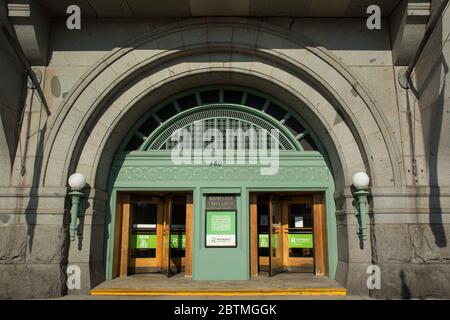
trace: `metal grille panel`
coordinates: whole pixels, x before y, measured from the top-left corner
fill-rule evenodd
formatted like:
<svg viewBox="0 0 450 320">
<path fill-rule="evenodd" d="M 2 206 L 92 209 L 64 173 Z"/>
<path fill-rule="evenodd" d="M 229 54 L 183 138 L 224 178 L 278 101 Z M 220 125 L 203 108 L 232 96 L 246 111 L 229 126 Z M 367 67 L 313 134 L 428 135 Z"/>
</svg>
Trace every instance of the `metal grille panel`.
<svg viewBox="0 0 450 320">
<path fill-rule="evenodd" d="M 250 113 L 229 108 L 226 105 L 219 108 L 210 109 L 187 115 L 169 126 L 162 132 L 157 137 L 153 137 L 145 150 L 157 150 L 172 149 L 178 143 L 171 140 L 172 135 L 179 130 L 183 129 L 187 130 L 191 133 L 192 139 L 198 139 L 196 144 L 192 140 L 192 146 L 200 146 L 204 149 L 203 134 L 207 129 L 215 129 L 220 130 L 223 134 L 224 142 L 226 138 L 225 135 L 227 129 L 242 129 L 245 133 L 249 129 L 254 129 L 257 133 L 264 132 L 267 137 L 268 148 L 271 146 L 271 140 L 276 138 L 270 134 L 273 130 L 277 130 L 277 128 L 264 119 Z M 290 141 L 288 137 L 279 131 L 278 141 L 280 150 L 296 150 L 296 148 Z M 247 139 L 245 139 L 245 150 L 255 145 Z M 252 142 L 256 144 L 256 147 L 261 148 L 259 139 Z M 194 122 L 198 129 L 194 131 Z"/>
</svg>

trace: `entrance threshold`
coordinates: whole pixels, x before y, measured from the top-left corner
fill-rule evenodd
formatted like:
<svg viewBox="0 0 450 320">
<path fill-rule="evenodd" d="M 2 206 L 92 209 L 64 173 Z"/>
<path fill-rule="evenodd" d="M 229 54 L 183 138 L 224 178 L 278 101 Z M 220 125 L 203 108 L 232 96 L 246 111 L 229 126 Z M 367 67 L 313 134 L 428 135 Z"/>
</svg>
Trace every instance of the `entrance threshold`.
<svg viewBox="0 0 450 320">
<path fill-rule="evenodd" d="M 293 273 L 283 273 L 273 277 L 261 276 L 252 278 L 245 281 L 218 281 L 192 280 L 181 273 L 169 278 L 161 274 L 138 274 L 123 278 L 117 278 L 103 283 L 91 290 L 91 295 L 104 296 L 230 296 L 343 296 L 347 295 L 347 290 L 335 281 L 323 276 L 316 276 L 311 274 Z"/>
</svg>

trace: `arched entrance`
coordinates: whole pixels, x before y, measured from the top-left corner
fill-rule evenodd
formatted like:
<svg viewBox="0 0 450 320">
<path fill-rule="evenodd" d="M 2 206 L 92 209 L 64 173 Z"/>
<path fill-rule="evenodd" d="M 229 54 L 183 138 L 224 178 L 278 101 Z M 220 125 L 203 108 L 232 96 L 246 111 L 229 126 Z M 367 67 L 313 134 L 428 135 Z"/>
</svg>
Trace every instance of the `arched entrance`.
<svg viewBox="0 0 450 320">
<path fill-rule="evenodd" d="M 169 274 L 181 270 L 195 279 L 218 280 L 243 280 L 266 270 L 271 276 L 281 271 L 309 272 L 334 278 L 337 264 L 337 250 L 335 210 L 333 200 L 334 184 L 327 156 L 319 140 L 310 127 L 293 109 L 274 98 L 260 92 L 243 87 L 229 86 L 209 86 L 183 92 L 161 102 L 136 123 L 122 143 L 114 159 L 109 183 L 110 205 L 107 245 L 107 278 L 138 272 L 163 272 Z M 231 234 L 214 235 L 214 219 L 229 225 Z M 173 203 L 176 197 L 179 205 L 176 211 Z"/>
<path fill-rule="evenodd" d="M 174 24 L 141 36 L 112 51 L 88 70 L 68 94 L 49 124 L 42 161 L 42 173 L 39 177 L 42 188 L 65 188 L 68 176 L 76 171 L 85 175 L 90 186 L 89 201 L 91 205 L 86 214 L 83 245 L 69 245 L 68 262 L 81 266 L 83 273 L 91 276 L 83 278 L 82 288 L 91 288 L 108 277 L 106 266 L 113 264 L 112 256 L 106 254 L 107 248 L 102 241 L 111 230 L 104 230 L 112 218 L 108 215 L 110 200 L 108 184 L 112 164 L 119 148 L 131 126 L 148 114 L 150 108 L 175 93 L 214 84 L 248 87 L 267 93 L 288 105 L 305 120 L 319 138 L 327 154 L 334 182 L 335 193 L 327 195 L 327 201 L 336 206 L 336 218 L 338 258 L 335 278 L 343 285 L 359 293 L 367 291 L 365 280 L 360 277 L 354 281 L 348 274 L 363 274 L 372 261 L 372 250 L 370 234 L 362 246 L 356 234 L 357 222 L 352 205 L 351 178 L 355 171 L 365 170 L 371 178 L 372 188 L 395 188 L 405 184 L 404 171 L 389 123 L 374 98 L 357 79 L 352 71 L 325 49 L 316 46 L 299 34 L 289 33 L 272 25 L 244 19 L 215 18 L 206 20 L 194 19 Z M 373 203 L 373 210 L 381 204 Z M 65 205 L 62 197 L 58 203 Z"/>
</svg>

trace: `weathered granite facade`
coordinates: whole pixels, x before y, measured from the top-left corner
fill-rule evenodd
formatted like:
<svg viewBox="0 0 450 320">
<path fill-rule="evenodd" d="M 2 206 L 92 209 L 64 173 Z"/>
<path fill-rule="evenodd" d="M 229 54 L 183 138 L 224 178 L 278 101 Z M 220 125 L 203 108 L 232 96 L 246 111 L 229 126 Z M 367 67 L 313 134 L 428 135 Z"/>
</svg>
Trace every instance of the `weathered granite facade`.
<svg viewBox="0 0 450 320">
<path fill-rule="evenodd" d="M 387 1 L 391 7 L 383 7 L 382 30 L 368 30 L 364 16 L 351 8 L 340 18 L 326 18 L 334 15 L 318 5 L 307 16 L 298 8 L 298 18 L 289 18 L 284 14 L 246 14 L 236 3 L 234 15 L 249 17 L 198 17 L 202 12 L 196 14 L 162 17 L 116 17 L 106 12 L 98 20 L 88 16 L 82 20 L 82 30 L 68 31 L 59 9 L 42 7 L 39 1 L 1 1 L 1 20 L 4 28 L 12 33 L 36 72 L 43 74 L 39 89 L 26 89 L 25 67 L 4 33 L 0 33 L 0 298 L 57 297 L 67 293 L 65 270 L 68 263 L 81 266 L 83 293 L 104 280 L 104 239 L 108 197 L 107 184 L 111 163 L 117 148 L 133 123 L 158 102 L 178 92 L 209 84 L 224 84 L 245 86 L 269 93 L 297 110 L 319 136 L 331 160 L 335 187 L 339 259 L 336 279 L 352 294 L 363 294 L 381 298 L 436 297 L 450 298 L 450 130 L 450 116 L 447 78 L 448 42 L 450 16 L 446 10 L 414 71 L 416 90 L 404 90 L 397 81 L 398 74 L 414 53 L 423 35 L 430 12 L 429 1 Z M 83 241 L 70 242 L 68 237 L 69 205 L 67 178 L 74 171 L 83 173 L 88 181 Z M 357 221 L 354 214 L 351 176 L 358 170 L 365 170 L 371 178 L 369 224 L 370 237 L 361 248 L 357 234 Z M 366 267 L 377 263 L 381 268 L 382 290 L 368 290 Z M 438 6 L 438 1 L 433 1 L 431 11 Z M 25 37 L 34 31 L 36 37 Z"/>
</svg>

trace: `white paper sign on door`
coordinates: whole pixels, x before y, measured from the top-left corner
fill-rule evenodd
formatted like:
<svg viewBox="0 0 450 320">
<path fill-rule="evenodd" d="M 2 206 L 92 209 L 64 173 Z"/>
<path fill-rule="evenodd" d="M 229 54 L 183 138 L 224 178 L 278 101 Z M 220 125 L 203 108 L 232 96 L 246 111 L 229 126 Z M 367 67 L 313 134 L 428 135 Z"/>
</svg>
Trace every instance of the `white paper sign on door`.
<svg viewBox="0 0 450 320">
<path fill-rule="evenodd" d="M 304 226 L 303 220 L 303 216 L 295 216 L 294 219 L 295 224 L 295 228 L 303 228 Z"/>
<path fill-rule="evenodd" d="M 266 215 L 261 215 L 260 218 L 260 225 L 263 226 L 268 226 L 268 216 Z"/>
</svg>

